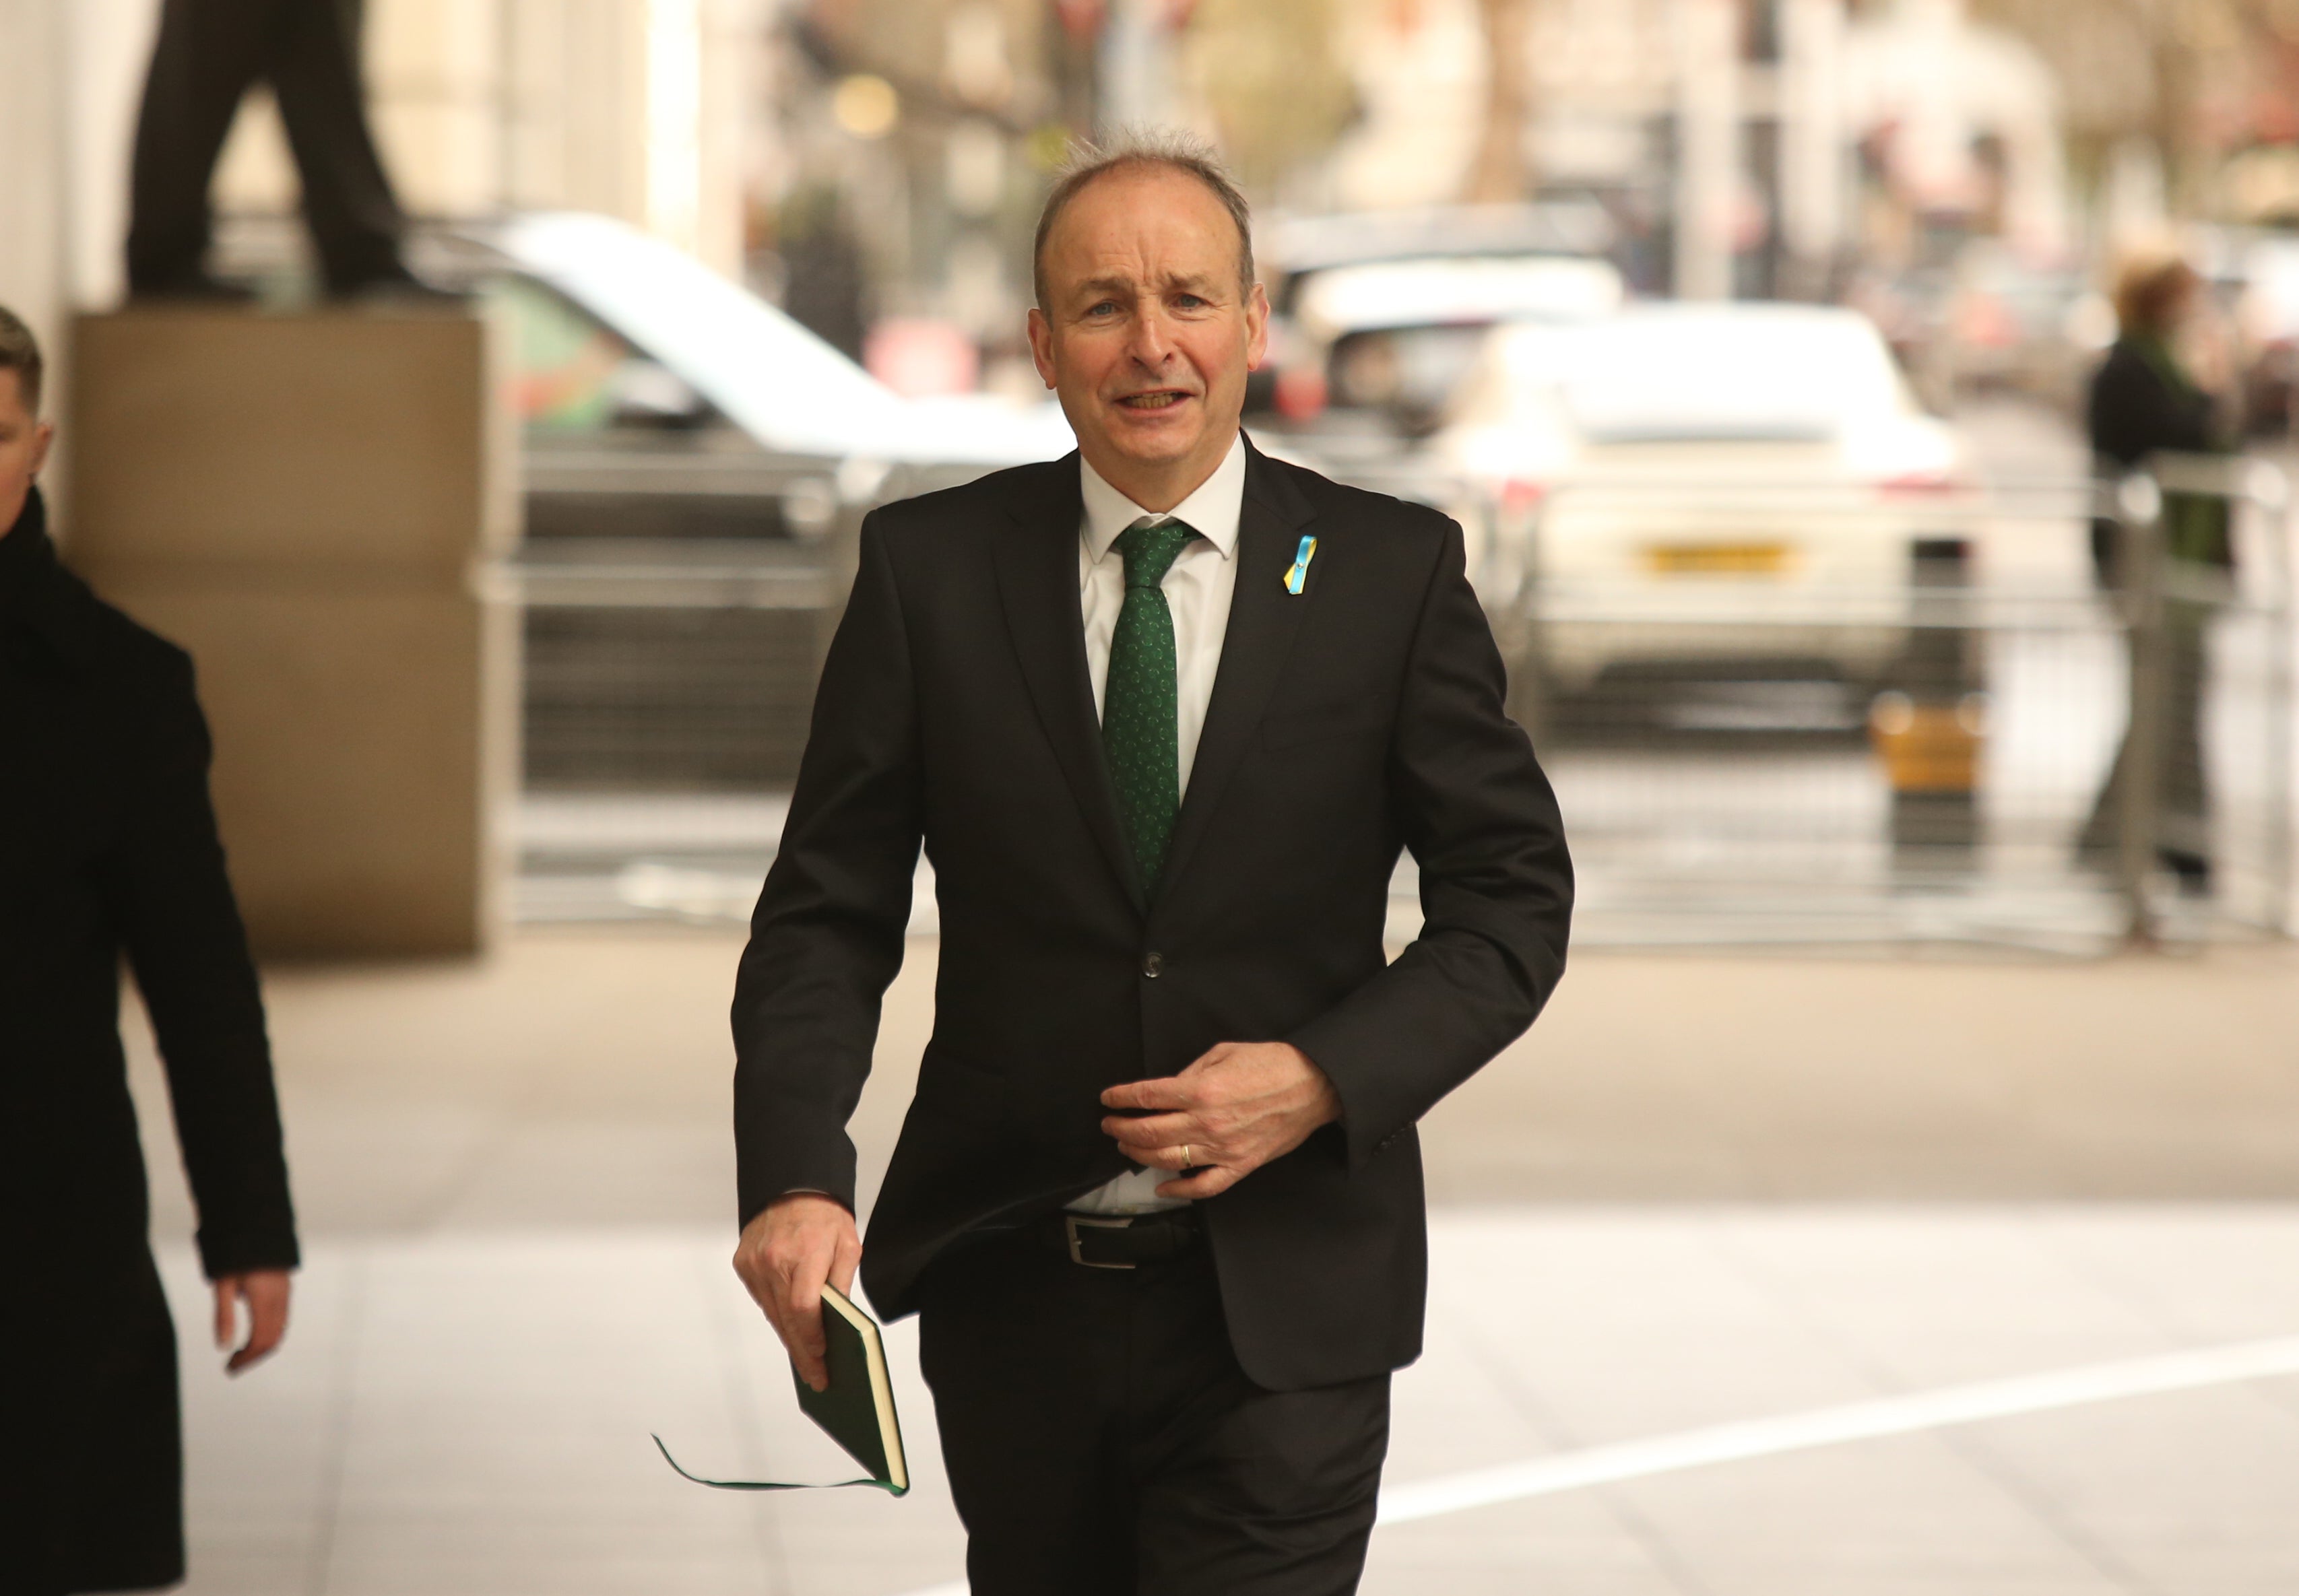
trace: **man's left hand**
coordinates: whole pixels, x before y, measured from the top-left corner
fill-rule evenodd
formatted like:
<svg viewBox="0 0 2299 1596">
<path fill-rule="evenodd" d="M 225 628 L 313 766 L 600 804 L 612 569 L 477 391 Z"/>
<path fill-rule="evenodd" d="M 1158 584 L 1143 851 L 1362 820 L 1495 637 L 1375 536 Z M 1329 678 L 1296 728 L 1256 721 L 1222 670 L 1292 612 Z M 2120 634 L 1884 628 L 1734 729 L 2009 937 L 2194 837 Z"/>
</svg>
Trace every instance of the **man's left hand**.
<svg viewBox="0 0 2299 1596">
<path fill-rule="evenodd" d="M 1294 1150 L 1320 1127 L 1340 1118 L 1341 1102 L 1330 1079 L 1307 1055 L 1288 1043 L 1223 1043 L 1216 1045 L 1175 1077 L 1116 1086 L 1100 1095 L 1104 1107 L 1123 1112 L 1106 1117 L 1101 1125 L 1132 1161 L 1145 1167 L 1195 1172 L 1157 1187 L 1158 1196 L 1199 1199 L 1223 1193 L 1255 1170 Z"/>
</svg>

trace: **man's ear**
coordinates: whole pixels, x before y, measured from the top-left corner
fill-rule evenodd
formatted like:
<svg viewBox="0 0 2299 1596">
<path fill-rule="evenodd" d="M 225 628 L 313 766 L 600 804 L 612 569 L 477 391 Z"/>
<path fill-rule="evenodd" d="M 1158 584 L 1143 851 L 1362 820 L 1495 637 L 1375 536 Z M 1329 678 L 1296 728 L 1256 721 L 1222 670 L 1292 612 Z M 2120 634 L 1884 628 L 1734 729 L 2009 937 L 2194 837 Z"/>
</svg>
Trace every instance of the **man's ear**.
<svg viewBox="0 0 2299 1596">
<path fill-rule="evenodd" d="M 1253 285 L 1246 305 L 1249 331 L 1248 366 L 1249 370 L 1258 370 L 1266 361 L 1269 341 L 1268 330 L 1271 310 L 1264 285 L 1257 281 Z"/>
<path fill-rule="evenodd" d="M 36 425 L 31 450 L 30 473 L 36 480 L 46 462 L 54 436 L 54 428 L 52 423 L 42 423 Z"/>
<path fill-rule="evenodd" d="M 1049 322 L 1042 310 L 1033 306 L 1027 313 L 1027 332 L 1034 365 L 1046 388 L 1051 391 L 1057 387 L 1056 373 L 1053 361 L 1052 332 Z"/>
</svg>

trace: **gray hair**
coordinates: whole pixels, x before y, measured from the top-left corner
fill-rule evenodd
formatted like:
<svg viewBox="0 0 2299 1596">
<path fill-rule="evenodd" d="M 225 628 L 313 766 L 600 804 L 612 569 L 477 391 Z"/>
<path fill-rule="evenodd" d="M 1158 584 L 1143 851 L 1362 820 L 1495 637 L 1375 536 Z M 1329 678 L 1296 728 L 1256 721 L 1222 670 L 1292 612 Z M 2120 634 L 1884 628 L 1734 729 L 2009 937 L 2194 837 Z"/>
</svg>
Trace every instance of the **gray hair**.
<svg viewBox="0 0 2299 1596">
<path fill-rule="evenodd" d="M 4 306 L 0 306 L 0 371 L 15 371 L 25 409 L 36 418 L 39 413 L 45 367 L 37 340 L 25 322 Z"/>
<path fill-rule="evenodd" d="M 1048 299 L 1044 260 L 1048 238 L 1061 212 L 1091 184 L 1115 172 L 1136 170 L 1162 170 L 1184 175 L 1204 185 L 1221 203 L 1236 227 L 1239 240 L 1238 269 L 1241 292 L 1249 293 L 1256 279 L 1249 204 L 1208 143 L 1196 136 L 1173 129 L 1130 129 L 1118 131 L 1099 143 L 1079 143 L 1058 172 L 1037 223 L 1033 252 L 1033 285 L 1037 305 L 1043 310 Z"/>
</svg>

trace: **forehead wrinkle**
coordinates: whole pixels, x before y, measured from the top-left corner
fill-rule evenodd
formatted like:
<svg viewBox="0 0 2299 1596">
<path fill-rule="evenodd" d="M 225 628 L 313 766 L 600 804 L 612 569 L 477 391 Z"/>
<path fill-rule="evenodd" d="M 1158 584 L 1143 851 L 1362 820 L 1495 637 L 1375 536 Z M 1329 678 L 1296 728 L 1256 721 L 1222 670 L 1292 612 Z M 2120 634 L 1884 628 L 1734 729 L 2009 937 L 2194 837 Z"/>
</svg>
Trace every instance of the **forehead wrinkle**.
<svg viewBox="0 0 2299 1596">
<path fill-rule="evenodd" d="M 1147 285 L 1161 291 L 1178 289 L 1200 290 L 1216 279 L 1214 276 L 1196 271 L 1167 271 L 1158 274 L 1146 284 L 1143 277 L 1130 273 L 1104 270 L 1081 279 L 1076 286 L 1082 290 L 1104 291 L 1116 290 L 1137 291 Z"/>
<path fill-rule="evenodd" d="M 1223 274 L 1197 271 L 1166 271 L 1156 275 L 1154 280 L 1145 284 L 1143 277 L 1123 271 L 1104 270 L 1083 278 L 1074 285 L 1072 292 L 1075 295 L 1138 294 L 1146 292 L 1166 293 L 1186 292 L 1209 298 L 1218 297 L 1220 284 L 1225 280 Z"/>
</svg>

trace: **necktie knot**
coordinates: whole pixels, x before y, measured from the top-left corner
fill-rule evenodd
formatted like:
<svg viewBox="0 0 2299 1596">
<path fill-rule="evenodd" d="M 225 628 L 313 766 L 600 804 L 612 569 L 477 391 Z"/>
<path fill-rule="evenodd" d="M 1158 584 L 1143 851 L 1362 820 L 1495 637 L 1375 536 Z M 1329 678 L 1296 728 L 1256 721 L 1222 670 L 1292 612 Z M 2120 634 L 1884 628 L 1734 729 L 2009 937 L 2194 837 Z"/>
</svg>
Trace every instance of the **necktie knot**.
<svg viewBox="0 0 2299 1596">
<path fill-rule="evenodd" d="M 1199 535 L 1195 529 L 1183 522 L 1170 519 L 1154 524 L 1147 519 L 1136 523 L 1119 535 L 1113 545 L 1124 559 L 1125 584 L 1129 588 L 1158 588 L 1182 550 Z"/>
</svg>

